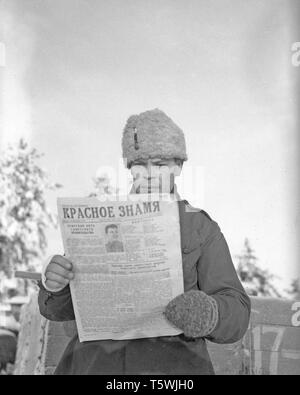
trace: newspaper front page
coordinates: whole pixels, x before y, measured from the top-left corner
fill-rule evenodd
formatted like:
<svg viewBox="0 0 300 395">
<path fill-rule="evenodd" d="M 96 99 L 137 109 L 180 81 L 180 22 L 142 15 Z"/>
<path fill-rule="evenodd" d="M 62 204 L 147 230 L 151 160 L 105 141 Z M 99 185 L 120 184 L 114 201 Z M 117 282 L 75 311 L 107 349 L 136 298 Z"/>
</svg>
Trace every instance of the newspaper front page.
<svg viewBox="0 0 300 395">
<path fill-rule="evenodd" d="M 112 199 L 103 202 L 96 198 L 58 198 L 59 219 L 66 257 L 70 259 L 74 266 L 75 278 L 70 284 L 72 298 L 80 342 L 106 339 L 121 340 L 150 337 L 178 335 L 182 332 L 165 319 L 163 312 L 169 301 L 184 291 L 183 286 L 182 260 L 181 256 L 179 214 L 177 202 L 166 199 L 149 200 L 149 195 L 131 195 L 131 197 Z"/>
</svg>

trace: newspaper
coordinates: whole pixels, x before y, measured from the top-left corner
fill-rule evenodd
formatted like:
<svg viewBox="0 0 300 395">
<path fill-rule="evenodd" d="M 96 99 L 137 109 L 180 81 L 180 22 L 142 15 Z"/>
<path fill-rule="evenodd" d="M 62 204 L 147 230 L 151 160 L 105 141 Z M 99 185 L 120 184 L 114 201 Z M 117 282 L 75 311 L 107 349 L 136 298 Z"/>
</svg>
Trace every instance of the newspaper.
<svg viewBox="0 0 300 395">
<path fill-rule="evenodd" d="M 167 198 L 150 200 L 148 195 L 131 195 L 125 198 L 112 199 L 103 202 L 95 198 L 58 198 L 59 219 L 66 256 L 71 260 L 74 266 L 75 278 L 70 284 L 71 293 L 80 342 L 109 339 L 118 340 L 177 335 L 183 332 L 167 321 L 163 313 L 168 302 L 183 292 L 183 280 L 178 203 Z"/>
</svg>

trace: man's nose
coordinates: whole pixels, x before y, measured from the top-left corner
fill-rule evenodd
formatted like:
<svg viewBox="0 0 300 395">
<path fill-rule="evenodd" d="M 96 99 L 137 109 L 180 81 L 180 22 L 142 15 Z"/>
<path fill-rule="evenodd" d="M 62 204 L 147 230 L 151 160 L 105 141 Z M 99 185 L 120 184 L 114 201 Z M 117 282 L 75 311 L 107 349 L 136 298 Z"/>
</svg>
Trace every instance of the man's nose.
<svg viewBox="0 0 300 395">
<path fill-rule="evenodd" d="M 148 179 L 150 177 L 151 173 L 151 164 L 148 162 L 143 165 L 143 170 L 142 174 L 143 178 Z"/>
<path fill-rule="evenodd" d="M 151 161 L 152 160 L 148 160 L 145 169 L 146 167 L 147 174 L 147 178 L 150 179 L 155 178 L 155 172 L 156 168 Z"/>
<path fill-rule="evenodd" d="M 149 159 L 146 164 L 146 169 L 148 173 L 148 175 L 151 171 L 152 163 Z"/>
</svg>

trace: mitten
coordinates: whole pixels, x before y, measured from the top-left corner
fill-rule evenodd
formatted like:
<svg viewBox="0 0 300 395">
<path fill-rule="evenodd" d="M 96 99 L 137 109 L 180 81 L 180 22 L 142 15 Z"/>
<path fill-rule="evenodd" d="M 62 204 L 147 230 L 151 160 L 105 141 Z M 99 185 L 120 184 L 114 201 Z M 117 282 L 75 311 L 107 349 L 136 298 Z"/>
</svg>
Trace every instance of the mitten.
<svg viewBox="0 0 300 395">
<path fill-rule="evenodd" d="M 165 311 L 165 316 L 170 322 L 183 331 L 184 335 L 189 338 L 205 337 L 209 335 L 215 328 L 218 322 L 219 317 L 218 310 L 218 305 L 215 299 L 201 291 L 195 290 L 191 290 L 176 297 L 171 301 L 168 304 Z"/>
</svg>

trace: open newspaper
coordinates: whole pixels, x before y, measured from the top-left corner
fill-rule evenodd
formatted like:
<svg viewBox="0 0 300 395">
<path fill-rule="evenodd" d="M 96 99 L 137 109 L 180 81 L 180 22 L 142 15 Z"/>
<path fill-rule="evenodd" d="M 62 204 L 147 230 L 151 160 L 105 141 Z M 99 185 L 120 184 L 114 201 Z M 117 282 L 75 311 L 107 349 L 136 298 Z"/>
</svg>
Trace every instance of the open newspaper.
<svg viewBox="0 0 300 395">
<path fill-rule="evenodd" d="M 183 333 L 167 321 L 163 313 L 168 302 L 183 292 L 183 281 L 178 204 L 166 198 L 154 200 L 147 195 L 132 195 L 123 199 L 112 199 L 103 202 L 95 198 L 58 198 L 58 211 L 65 253 L 74 265 L 75 278 L 70 285 L 78 332 L 80 341 L 87 341 L 109 339 L 117 340 L 176 335 Z"/>
</svg>

